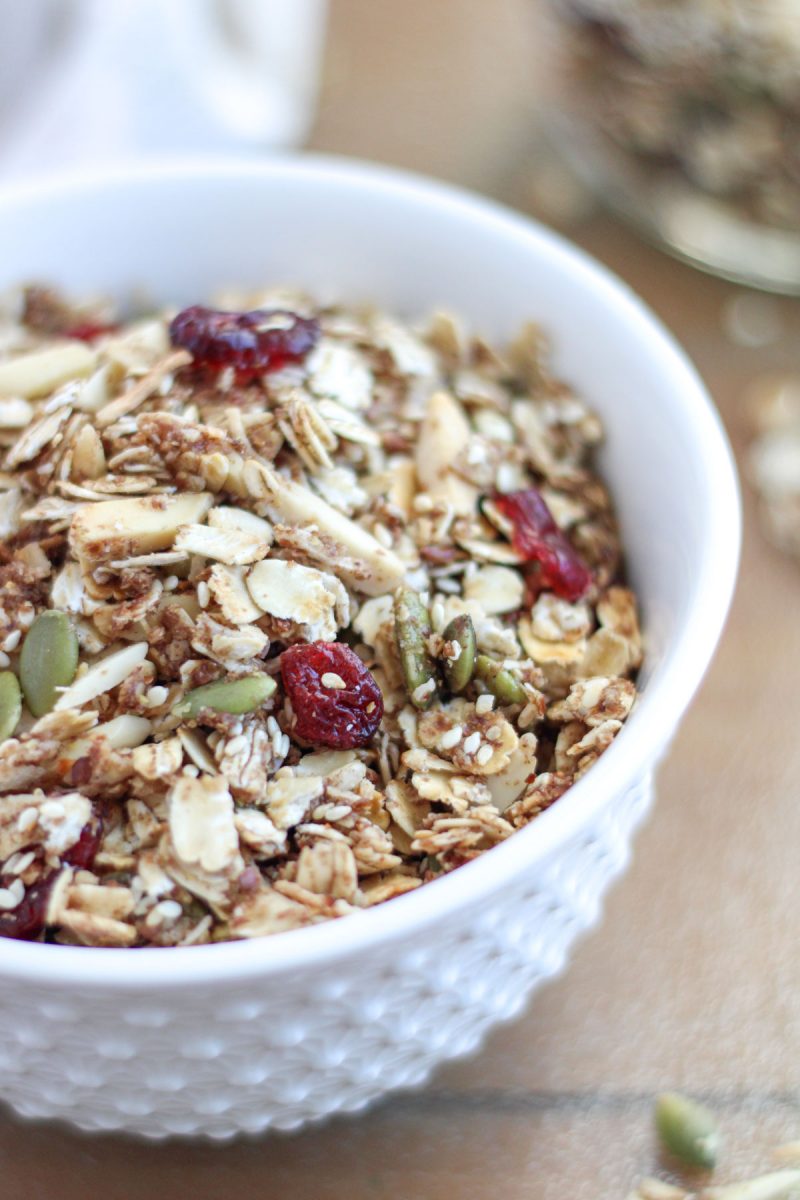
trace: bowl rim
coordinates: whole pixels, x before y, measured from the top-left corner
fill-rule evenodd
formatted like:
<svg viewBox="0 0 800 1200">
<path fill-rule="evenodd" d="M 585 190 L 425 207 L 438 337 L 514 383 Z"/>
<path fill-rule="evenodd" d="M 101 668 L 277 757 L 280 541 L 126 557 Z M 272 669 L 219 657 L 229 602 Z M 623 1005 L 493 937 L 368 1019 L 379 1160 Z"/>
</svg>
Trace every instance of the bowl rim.
<svg viewBox="0 0 800 1200">
<path fill-rule="evenodd" d="M 222 157 L 143 162 L 120 167 L 38 177 L 32 181 L 5 183 L 0 190 L 0 212 L 29 202 L 116 187 L 191 180 L 199 186 L 212 181 L 288 180 L 315 186 L 344 183 L 377 202 L 387 193 L 426 208 L 457 213 L 485 231 L 518 241 L 522 252 L 547 257 L 578 286 L 595 292 L 657 361 L 674 397 L 674 407 L 702 447 L 707 487 L 706 552 L 695 590 L 696 600 L 682 630 L 652 678 L 618 739 L 583 778 L 534 822 L 472 862 L 390 902 L 333 921 L 260 938 L 189 947 L 131 949 L 60 946 L 0 939 L 0 978 L 118 990 L 179 989 L 201 982 L 211 986 L 234 979 L 282 974 L 304 967 L 312 970 L 421 932 L 463 908 L 476 910 L 491 893 L 581 833 L 614 797 L 650 772 L 690 702 L 710 662 L 725 623 L 736 582 L 741 535 L 741 503 L 733 457 L 718 414 L 694 366 L 661 322 L 623 281 L 581 249 L 532 218 L 468 190 L 401 169 L 331 154 L 278 154 L 262 160 Z"/>
</svg>

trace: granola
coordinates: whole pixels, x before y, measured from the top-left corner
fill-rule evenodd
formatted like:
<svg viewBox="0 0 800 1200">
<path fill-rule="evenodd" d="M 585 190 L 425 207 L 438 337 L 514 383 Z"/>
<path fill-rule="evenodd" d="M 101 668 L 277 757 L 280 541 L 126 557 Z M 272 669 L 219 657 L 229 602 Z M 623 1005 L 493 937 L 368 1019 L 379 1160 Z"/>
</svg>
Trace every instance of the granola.
<svg viewBox="0 0 800 1200">
<path fill-rule="evenodd" d="M 671 197 L 701 193 L 726 206 L 733 215 L 774 230 L 800 231 L 800 177 L 796 168 L 800 151 L 800 22 L 796 0 L 551 0 L 549 9 L 558 23 L 559 77 L 569 85 L 560 98 L 572 117 L 592 138 L 592 155 L 584 149 L 584 158 L 601 165 L 631 207 L 637 192 L 644 203 L 667 205 Z"/>
<path fill-rule="evenodd" d="M 92 946 L 177 946 L 271 934 L 343 916 L 406 893 L 488 851 L 556 802 L 613 742 L 634 704 L 642 647 L 635 596 L 623 582 L 619 535 L 609 494 L 591 463 L 603 430 L 595 413 L 549 370 L 547 338 L 531 324 L 507 347 L 495 349 L 447 312 L 411 325 L 375 310 L 329 305 L 287 291 L 225 296 L 226 311 L 196 308 L 125 320 L 99 301 L 77 306 L 46 288 L 29 288 L 6 303 L 0 332 L 0 935 Z"/>
</svg>

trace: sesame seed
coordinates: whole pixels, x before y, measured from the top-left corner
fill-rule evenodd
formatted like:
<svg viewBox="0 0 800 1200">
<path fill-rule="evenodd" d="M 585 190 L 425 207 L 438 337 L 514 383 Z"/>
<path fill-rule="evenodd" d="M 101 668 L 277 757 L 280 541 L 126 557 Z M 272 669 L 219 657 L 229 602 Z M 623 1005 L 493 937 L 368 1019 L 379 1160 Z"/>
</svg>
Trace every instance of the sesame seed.
<svg viewBox="0 0 800 1200">
<path fill-rule="evenodd" d="M 3 869 L 3 874 L 20 875 L 24 873 L 33 862 L 35 858 L 35 852 L 31 851 L 22 853 L 18 853 L 9 858 Z"/>
<path fill-rule="evenodd" d="M 483 715 L 491 711 L 494 707 L 495 697 L 489 693 L 479 695 L 475 703 L 476 714 Z"/>
<path fill-rule="evenodd" d="M 493 742 L 499 741 L 502 737 L 502 728 L 498 725 L 494 725 L 487 730 L 485 735 L 488 741 Z"/>
<path fill-rule="evenodd" d="M 210 601 L 210 592 L 207 583 L 201 580 L 197 586 L 197 597 L 198 603 L 201 609 L 205 609 L 208 605 Z"/>
<path fill-rule="evenodd" d="M 10 888 L 0 888 L 0 909 L 5 910 L 10 910 L 16 908 L 20 902 L 13 893 Z"/>
<path fill-rule="evenodd" d="M 1 651 L 0 652 L 0 667 L 7 668 L 10 664 L 10 660 L 7 654 Z"/>
<path fill-rule="evenodd" d="M 17 822 L 17 828 L 19 832 L 26 833 L 33 829 L 38 823 L 39 816 L 38 809 L 34 806 L 29 806 L 20 813 Z"/>
<path fill-rule="evenodd" d="M 476 756 L 476 761 L 479 765 L 484 766 L 491 760 L 494 752 L 492 746 L 485 744 L 479 750 Z"/>
<path fill-rule="evenodd" d="M 2 649 L 6 652 L 13 652 L 17 647 L 21 638 L 21 630 L 16 629 L 11 632 L 8 635 L 2 643 Z"/>
<path fill-rule="evenodd" d="M 439 744 L 442 749 L 450 749 L 457 745 L 462 738 L 463 730 L 462 726 L 459 724 L 446 731 L 439 740 Z"/>
<path fill-rule="evenodd" d="M 479 731 L 475 731 L 467 737 L 463 744 L 464 753 L 470 755 L 475 753 L 479 748 L 481 741 L 481 737 Z"/>
<path fill-rule="evenodd" d="M 330 689 L 339 690 L 345 690 L 347 686 L 341 676 L 333 672 L 324 672 L 321 677 L 322 686 Z"/>
<path fill-rule="evenodd" d="M 176 920 L 182 915 L 183 911 L 182 906 L 175 900 L 166 899 L 160 902 L 156 907 L 164 920 L 172 922 Z"/>
<path fill-rule="evenodd" d="M 169 695 L 168 689 L 162 685 L 150 687 L 146 697 L 147 706 L 151 708 L 159 707 L 165 703 Z"/>
<path fill-rule="evenodd" d="M 166 577 L 164 581 L 164 589 L 167 591 L 173 591 L 179 586 L 179 578 L 173 574 Z"/>
<path fill-rule="evenodd" d="M 420 685 L 412 692 L 412 699 L 417 703 L 422 703 L 434 692 L 436 685 L 435 681 L 432 677 L 431 679 Z"/>
</svg>

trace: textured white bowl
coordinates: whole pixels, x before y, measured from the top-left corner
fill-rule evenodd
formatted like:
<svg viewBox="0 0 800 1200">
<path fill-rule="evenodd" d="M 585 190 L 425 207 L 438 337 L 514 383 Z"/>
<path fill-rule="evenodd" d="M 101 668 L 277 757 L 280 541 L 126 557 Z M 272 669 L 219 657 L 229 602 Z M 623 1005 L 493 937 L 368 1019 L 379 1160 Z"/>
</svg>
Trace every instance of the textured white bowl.
<svg viewBox="0 0 800 1200">
<path fill-rule="evenodd" d="M 261 940 L 173 950 L 100 950 L 0 941 L 0 1095 L 23 1115 L 64 1118 L 86 1129 L 125 1129 L 156 1137 L 176 1133 L 222 1137 L 272 1126 L 287 1129 L 335 1111 L 354 1111 L 386 1091 L 423 1082 L 438 1063 L 476 1048 L 490 1025 L 519 1013 L 537 984 L 561 968 L 577 935 L 595 922 L 605 890 L 627 861 L 632 833 L 650 803 L 652 774 L 711 659 L 734 585 L 739 539 L 738 494 L 730 454 L 714 410 L 694 371 L 663 329 L 623 284 L 549 231 L 479 198 L 383 168 L 301 157 L 264 164 L 204 163 L 74 179 L 0 193 L 0 286 L 24 279 L 52 280 L 74 290 L 101 288 L 124 296 L 139 287 L 162 301 L 193 302 L 225 283 L 290 282 L 414 315 L 441 304 L 458 310 L 491 337 L 504 337 L 531 316 L 552 331 L 556 368 L 600 411 L 609 433 L 602 463 L 618 503 L 633 582 L 642 600 L 647 643 L 641 700 L 622 734 L 591 772 L 533 824 L 476 861 L 407 896 L 341 921 Z"/>
</svg>

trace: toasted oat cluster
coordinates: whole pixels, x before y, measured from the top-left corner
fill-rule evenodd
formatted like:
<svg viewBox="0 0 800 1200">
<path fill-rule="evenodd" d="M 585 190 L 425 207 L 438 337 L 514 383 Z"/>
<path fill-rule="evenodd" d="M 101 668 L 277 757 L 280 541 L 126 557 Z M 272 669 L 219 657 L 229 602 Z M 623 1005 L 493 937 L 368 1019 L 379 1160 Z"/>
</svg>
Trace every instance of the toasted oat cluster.
<svg viewBox="0 0 800 1200">
<path fill-rule="evenodd" d="M 319 305 L 304 295 L 276 291 L 221 296 L 217 310 L 199 306 L 123 322 L 105 303 L 74 304 L 39 286 L 8 299 L 0 331 L 0 531 L 0 935 L 93 946 L 172 946 L 262 936 L 349 914 L 405 893 L 491 849 L 556 801 L 612 742 L 632 708 L 641 650 L 635 597 L 622 583 L 619 538 L 608 492 L 590 465 L 602 425 L 580 398 L 548 372 L 546 339 L 534 324 L 500 352 L 443 312 L 413 327 L 379 311 Z"/>
</svg>

